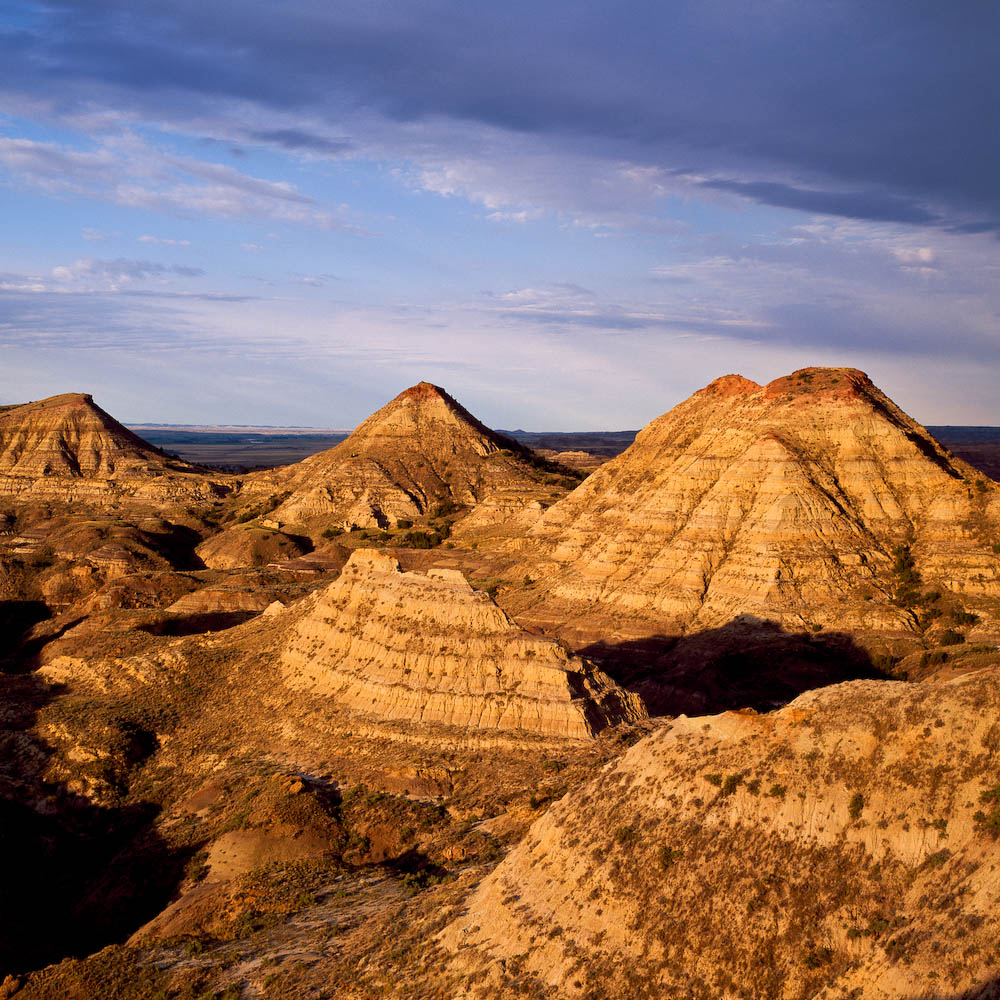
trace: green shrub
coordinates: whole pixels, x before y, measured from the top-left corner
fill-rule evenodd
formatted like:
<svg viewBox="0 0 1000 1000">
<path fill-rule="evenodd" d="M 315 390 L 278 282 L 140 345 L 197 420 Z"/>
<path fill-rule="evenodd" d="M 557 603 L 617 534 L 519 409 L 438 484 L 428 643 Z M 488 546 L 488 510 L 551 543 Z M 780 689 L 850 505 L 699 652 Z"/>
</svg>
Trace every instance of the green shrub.
<svg viewBox="0 0 1000 1000">
<path fill-rule="evenodd" d="M 423 531 L 411 531 L 406 534 L 397 540 L 399 544 L 417 549 L 428 549 L 433 548 L 441 544 L 442 538 L 440 534 L 436 533 L 430 533 Z"/>
<path fill-rule="evenodd" d="M 738 773 L 726 776 L 721 788 L 722 795 L 727 796 L 732 795 L 743 781 L 743 775 Z"/>
<path fill-rule="evenodd" d="M 893 561 L 892 571 L 896 578 L 896 585 L 893 603 L 903 607 L 912 607 L 920 602 L 921 597 L 919 589 L 922 584 L 922 579 L 916 568 L 914 559 L 909 545 L 899 544 L 893 550 Z"/>
<path fill-rule="evenodd" d="M 864 797 L 860 792 L 856 792 L 851 798 L 848 809 L 849 815 L 853 821 L 859 818 L 865 806 L 865 801 Z"/>
<path fill-rule="evenodd" d="M 980 616 L 974 613 L 959 608 L 952 611 L 950 618 L 955 624 L 960 625 L 971 626 L 977 624 L 980 620 Z"/>
<path fill-rule="evenodd" d="M 813 969 L 817 969 L 827 964 L 832 960 L 834 953 L 832 949 L 828 947 L 820 947 L 812 950 L 805 955 L 803 959 L 803 963 L 808 968 Z"/>
<path fill-rule="evenodd" d="M 995 839 L 1000 838 L 1000 783 L 996 786 L 981 793 L 980 798 L 980 803 L 993 806 L 989 812 L 977 811 L 974 815 L 973 819 L 983 832 L 990 834 Z"/>
<path fill-rule="evenodd" d="M 671 848 L 666 845 L 661 845 L 658 851 L 658 859 L 661 869 L 666 870 L 674 866 L 683 856 L 683 851 L 676 848 Z"/>
<path fill-rule="evenodd" d="M 639 834 L 637 830 L 634 826 L 623 826 L 616 831 L 615 838 L 617 843 L 621 846 L 630 846 L 636 843 L 639 838 Z"/>
<path fill-rule="evenodd" d="M 461 509 L 460 505 L 449 498 L 438 503 L 431 512 L 431 518 L 441 518 L 458 513 Z"/>
<path fill-rule="evenodd" d="M 965 635 L 951 628 L 943 630 L 939 638 L 939 646 L 948 646 L 965 643 Z"/>
</svg>

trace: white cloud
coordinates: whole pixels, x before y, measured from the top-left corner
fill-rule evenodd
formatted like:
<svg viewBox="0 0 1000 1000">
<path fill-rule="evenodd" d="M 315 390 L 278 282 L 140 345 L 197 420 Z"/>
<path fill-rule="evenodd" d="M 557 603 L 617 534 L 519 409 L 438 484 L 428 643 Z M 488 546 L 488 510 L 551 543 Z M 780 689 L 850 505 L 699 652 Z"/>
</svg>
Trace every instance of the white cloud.
<svg viewBox="0 0 1000 1000">
<path fill-rule="evenodd" d="M 133 283 L 155 279 L 163 281 L 171 277 L 201 277 L 205 272 L 200 268 L 175 265 L 165 265 L 157 262 L 122 258 L 107 260 L 92 258 L 80 258 L 69 264 L 52 267 L 51 276 L 59 285 L 74 284 L 94 290 L 117 291 Z"/>
<path fill-rule="evenodd" d="M 138 238 L 139 242 L 150 244 L 183 247 L 189 247 L 192 245 L 190 240 L 182 240 L 167 238 L 162 238 L 149 234 L 145 234 Z"/>
<path fill-rule="evenodd" d="M 18 182 L 56 193 L 67 193 L 181 217 L 247 218 L 288 222 L 365 236 L 372 235 L 351 219 L 342 205 L 324 205 L 284 181 L 271 181 L 238 171 L 231 166 L 167 154 L 130 131 L 100 138 L 100 148 L 94 151 L 77 151 L 53 143 L 0 136 L 0 163 Z"/>
</svg>

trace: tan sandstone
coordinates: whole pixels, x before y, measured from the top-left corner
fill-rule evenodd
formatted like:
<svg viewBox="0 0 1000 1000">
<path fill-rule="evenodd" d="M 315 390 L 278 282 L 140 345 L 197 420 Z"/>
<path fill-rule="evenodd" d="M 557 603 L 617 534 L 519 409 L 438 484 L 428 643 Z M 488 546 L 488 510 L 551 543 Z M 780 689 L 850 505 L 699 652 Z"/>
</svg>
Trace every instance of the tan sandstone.
<svg viewBox="0 0 1000 1000">
<path fill-rule="evenodd" d="M 806 369 L 762 386 L 736 375 L 721 377 L 647 426 L 627 451 L 597 469 L 582 485 L 542 515 L 522 545 L 524 570 L 543 584 L 511 605 L 530 621 L 567 628 L 583 626 L 598 634 L 674 633 L 716 627 L 748 612 L 792 626 L 844 627 L 878 630 L 911 626 L 914 614 L 894 605 L 893 549 L 907 545 L 927 586 L 944 586 L 988 613 L 1000 591 L 1000 489 L 953 456 L 855 369 Z"/>
<path fill-rule="evenodd" d="M 738 997 L 897 998 L 997 995 L 975 989 L 991 981 L 1000 960 L 1000 844 L 986 823 L 1000 824 L 1000 787 L 995 763 L 1000 737 L 995 708 L 1000 698 L 1000 673 L 995 668 L 935 686 L 858 681 L 808 693 L 775 714 L 729 713 L 709 718 L 681 718 L 648 737 L 549 810 L 473 896 L 464 914 L 442 935 L 457 968 L 473 974 L 462 997 L 513 997 L 534 981 L 537 996 L 682 996 L 697 1000 L 734 1000 Z"/>
<path fill-rule="evenodd" d="M 558 642 L 527 632 L 515 624 L 485 593 L 475 591 L 458 571 L 429 569 L 427 575 L 401 572 L 396 559 L 368 550 L 355 551 L 336 583 L 302 601 L 281 658 L 284 678 L 290 687 L 332 697 L 338 705 L 379 719 L 530 732 L 562 737 L 588 738 L 608 725 L 640 719 L 646 715 L 638 698 L 623 691 L 588 662 L 569 653 Z"/>
<path fill-rule="evenodd" d="M 549 493 L 542 483 L 560 470 L 512 440 L 490 430 L 441 388 L 423 381 L 405 391 L 367 419 L 341 444 L 290 466 L 249 476 L 244 489 L 247 494 L 289 495 L 270 516 L 279 523 L 320 524 L 349 528 L 384 528 L 428 514 L 443 502 L 473 507 L 495 497 L 514 494 L 526 502 Z"/>
<path fill-rule="evenodd" d="M 0 493 L 20 499 L 46 499 L 102 501 L 133 498 L 150 500 L 177 499 L 221 495 L 226 490 L 183 461 L 167 457 L 137 436 L 95 404 L 90 394 L 66 393 L 35 402 L 0 409 Z"/>
</svg>

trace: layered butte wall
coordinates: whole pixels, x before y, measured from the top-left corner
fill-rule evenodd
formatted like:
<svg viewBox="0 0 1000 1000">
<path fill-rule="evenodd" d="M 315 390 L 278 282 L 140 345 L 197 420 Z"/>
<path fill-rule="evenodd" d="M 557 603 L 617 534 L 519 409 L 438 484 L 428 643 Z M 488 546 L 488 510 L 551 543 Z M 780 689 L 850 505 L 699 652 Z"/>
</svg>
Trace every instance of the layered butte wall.
<svg viewBox="0 0 1000 1000">
<path fill-rule="evenodd" d="M 472 506 L 511 493 L 531 499 L 546 494 L 540 485 L 558 469 L 520 445 L 488 429 L 444 390 L 424 381 L 406 390 L 366 420 L 342 444 L 287 467 L 248 478 L 246 492 L 287 496 L 270 517 L 282 523 L 331 525 L 345 528 L 383 528 L 426 514 L 443 502 Z"/>
<path fill-rule="evenodd" d="M 628 450 L 599 468 L 583 484 L 542 516 L 523 545 L 525 570 L 541 582 L 514 607 L 539 623 L 621 634 L 674 633 L 717 626 L 747 612 L 799 627 L 845 626 L 879 629 L 912 623 L 916 613 L 897 600 L 902 568 L 896 564 L 896 546 L 904 546 L 922 583 L 945 587 L 982 605 L 1000 594 L 1000 501 L 995 484 L 953 456 L 855 369 L 806 369 L 762 386 L 736 375 L 720 378 L 647 426 Z"/>
<path fill-rule="evenodd" d="M 0 409 L 0 494 L 19 498 L 106 500 L 109 496 L 158 498 L 208 495 L 221 490 L 187 463 L 167 457 L 123 426 L 97 405 L 89 394 L 68 393 L 35 402 Z"/>
<path fill-rule="evenodd" d="M 857 681 L 803 695 L 781 711 L 765 716 L 742 713 L 676 721 L 651 735 L 550 809 L 474 895 L 460 918 L 442 934 L 455 966 L 470 976 L 462 996 L 682 996 L 697 1000 L 757 997 L 927 998 L 996 996 L 996 971 L 1000 963 L 1000 841 L 999 728 L 993 708 L 1000 699 L 1000 673 L 993 669 L 934 686 Z"/>
<path fill-rule="evenodd" d="M 400 571 L 395 559 L 369 550 L 355 551 L 336 583 L 304 600 L 293 616 L 281 655 L 282 673 L 289 687 L 332 699 L 339 706 L 375 719 L 528 732 L 560 737 L 588 738 L 609 725 L 637 720 L 646 716 L 640 700 L 616 687 L 611 680 L 586 661 L 567 652 L 558 642 L 522 630 L 484 593 L 475 591 L 456 570 L 430 570 L 427 575 Z"/>
</svg>

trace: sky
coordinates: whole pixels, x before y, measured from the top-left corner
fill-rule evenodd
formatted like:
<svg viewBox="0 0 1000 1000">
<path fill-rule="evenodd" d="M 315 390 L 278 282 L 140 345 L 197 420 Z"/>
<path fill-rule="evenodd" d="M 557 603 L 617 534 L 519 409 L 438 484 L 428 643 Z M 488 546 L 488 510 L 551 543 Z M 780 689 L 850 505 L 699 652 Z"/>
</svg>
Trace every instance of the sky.
<svg viewBox="0 0 1000 1000">
<path fill-rule="evenodd" d="M 419 379 L 437 382 L 491 426 L 551 430 L 638 428 L 722 373 L 738 372 L 761 383 L 809 365 L 857 366 L 924 424 L 1000 424 L 1000 70 L 1000 6 L 992 0 L 510 0 L 502 5 L 466 0 L 55 0 L 43 3 L 9 0 L 0 7 L 0 403 L 84 390 L 121 421 L 350 427 Z"/>
</svg>

